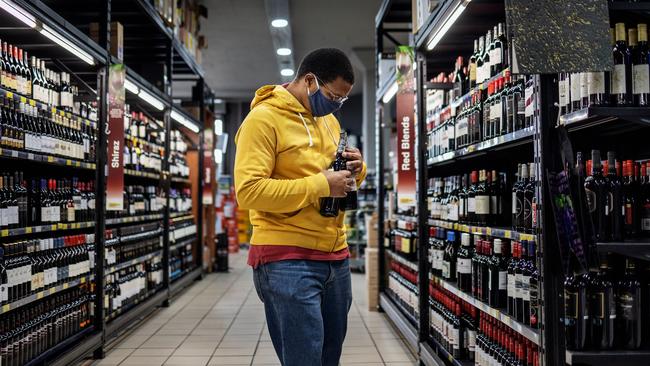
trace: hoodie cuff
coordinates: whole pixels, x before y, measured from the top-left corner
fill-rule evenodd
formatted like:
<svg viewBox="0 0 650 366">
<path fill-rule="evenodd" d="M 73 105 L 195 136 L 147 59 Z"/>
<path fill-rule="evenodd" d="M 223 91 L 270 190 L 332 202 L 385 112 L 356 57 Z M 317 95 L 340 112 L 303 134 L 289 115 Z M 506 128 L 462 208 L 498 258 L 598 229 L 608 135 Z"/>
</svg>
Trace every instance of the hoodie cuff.
<svg viewBox="0 0 650 366">
<path fill-rule="evenodd" d="M 358 188 L 365 179 L 367 175 L 367 167 L 365 162 L 364 161 L 361 172 L 358 175 L 357 173 L 356 180 L 356 181 Z"/>
<path fill-rule="evenodd" d="M 328 197 L 330 194 L 330 189 L 329 184 L 325 176 L 321 171 L 321 173 L 305 178 L 305 179 L 308 184 L 310 188 L 310 192 L 314 203 L 315 202 L 322 197 Z"/>
</svg>

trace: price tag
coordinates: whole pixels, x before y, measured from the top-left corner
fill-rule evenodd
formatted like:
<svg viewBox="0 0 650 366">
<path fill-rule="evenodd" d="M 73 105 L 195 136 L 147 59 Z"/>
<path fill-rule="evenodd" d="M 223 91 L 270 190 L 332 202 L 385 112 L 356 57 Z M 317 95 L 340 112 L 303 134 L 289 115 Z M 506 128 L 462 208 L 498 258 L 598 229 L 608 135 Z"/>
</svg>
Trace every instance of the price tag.
<svg viewBox="0 0 650 366">
<path fill-rule="evenodd" d="M 29 100 L 30 107 L 31 105 L 32 107 L 36 106 L 36 102 L 33 100 Z"/>
<path fill-rule="evenodd" d="M 39 291 L 36 295 L 36 299 L 38 300 L 43 298 L 43 295 L 44 297 L 42 290 L 40 293 Z"/>
<path fill-rule="evenodd" d="M 54 157 L 52 156 L 48 156 L 47 158 L 47 162 L 51 163 L 54 162 Z"/>
<path fill-rule="evenodd" d="M 64 283 L 63 285 L 63 289 L 65 290 L 69 288 L 69 283 Z"/>
<path fill-rule="evenodd" d="M 31 234 L 33 229 L 31 228 L 33 227 L 26 227 L 25 229 L 25 233 L 27 234 Z"/>
<path fill-rule="evenodd" d="M 7 312 L 11 310 L 11 308 L 10 304 L 7 304 L 2 307 L 2 311 L 3 313 Z"/>
<path fill-rule="evenodd" d="M 20 102 L 23 103 L 27 103 L 27 101 L 26 97 L 22 96 L 20 98 Z"/>
<path fill-rule="evenodd" d="M 19 155 L 18 151 L 11 151 L 11 156 L 15 158 L 19 156 Z"/>
<path fill-rule="evenodd" d="M 34 155 L 32 153 L 29 153 L 27 154 L 28 160 L 34 160 Z"/>
<path fill-rule="evenodd" d="M 66 159 L 66 164 L 67 166 L 71 166 L 72 165 L 72 161 L 68 159 Z"/>
<path fill-rule="evenodd" d="M 5 237 L 9 235 L 9 231 L 8 229 L 4 229 L 0 231 L 0 236 Z"/>
<path fill-rule="evenodd" d="M 56 114 L 57 111 L 55 107 L 52 107 L 51 109 L 51 113 Z"/>
<path fill-rule="evenodd" d="M 82 277 L 80 280 L 80 284 L 84 284 L 86 281 L 86 277 Z"/>
<path fill-rule="evenodd" d="M 512 238 L 512 232 L 510 230 L 506 230 L 504 233 L 505 238 L 510 239 Z"/>
<path fill-rule="evenodd" d="M 50 288 L 48 292 L 49 292 L 49 295 L 51 295 L 55 293 L 56 293 L 56 289 L 57 288 L 54 287 Z"/>
<path fill-rule="evenodd" d="M 11 92 L 6 92 L 7 99 L 8 98 L 13 98 L 13 93 Z"/>
<path fill-rule="evenodd" d="M 75 161 L 75 166 L 78 167 L 80 167 L 81 163 L 77 161 L 76 163 Z"/>
<path fill-rule="evenodd" d="M 487 229 L 486 227 L 486 234 L 487 236 L 491 236 L 492 234 L 492 229 L 488 227 Z"/>
<path fill-rule="evenodd" d="M 65 115 L 64 111 L 59 111 L 59 115 L 63 117 L 64 115 L 65 117 Z"/>
<path fill-rule="evenodd" d="M 51 231 L 55 231 L 57 230 L 57 226 L 58 225 L 55 224 L 51 225 L 50 229 Z"/>
</svg>

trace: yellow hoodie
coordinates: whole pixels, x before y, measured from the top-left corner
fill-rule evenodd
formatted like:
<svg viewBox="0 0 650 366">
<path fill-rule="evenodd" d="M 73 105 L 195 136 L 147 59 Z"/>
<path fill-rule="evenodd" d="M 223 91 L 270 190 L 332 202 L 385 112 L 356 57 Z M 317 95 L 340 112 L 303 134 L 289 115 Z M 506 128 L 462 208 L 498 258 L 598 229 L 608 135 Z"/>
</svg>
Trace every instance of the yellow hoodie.
<svg viewBox="0 0 650 366">
<path fill-rule="evenodd" d="M 237 146 L 234 177 L 238 203 L 242 209 L 249 209 L 253 231 L 251 245 L 288 245 L 328 252 L 339 251 L 347 247 L 343 213 L 333 218 L 324 217 L 319 214 L 320 198 L 329 196 L 329 185 L 322 171 L 328 168 L 334 159 L 340 134 L 339 121 L 332 115 L 314 118 L 291 93 L 282 86 L 269 85 L 259 88 L 251 104 L 251 110 L 240 127 L 234 140 Z M 358 184 L 366 177 L 366 164 L 357 178 Z"/>
</svg>

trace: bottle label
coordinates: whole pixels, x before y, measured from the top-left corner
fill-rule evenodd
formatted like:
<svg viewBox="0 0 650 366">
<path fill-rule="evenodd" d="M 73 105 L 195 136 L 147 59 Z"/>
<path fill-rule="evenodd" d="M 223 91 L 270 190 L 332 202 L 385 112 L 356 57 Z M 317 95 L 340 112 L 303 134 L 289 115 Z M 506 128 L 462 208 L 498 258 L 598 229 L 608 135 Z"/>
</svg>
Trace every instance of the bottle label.
<svg viewBox="0 0 650 366">
<path fill-rule="evenodd" d="M 501 64 L 502 60 L 501 53 L 502 48 L 494 48 L 496 49 L 490 51 L 490 61 L 492 65 L 497 65 Z"/>
<path fill-rule="evenodd" d="M 471 265 L 471 259 L 467 258 L 458 258 L 457 261 L 457 272 L 461 274 L 471 274 L 472 270 Z"/>
<path fill-rule="evenodd" d="M 626 68 L 624 64 L 618 64 L 614 66 L 612 73 L 611 80 L 612 80 L 611 85 L 612 94 L 626 94 Z"/>
<path fill-rule="evenodd" d="M 530 276 L 522 275 L 521 288 L 521 296 L 524 301 L 530 301 Z"/>
<path fill-rule="evenodd" d="M 477 70 L 476 63 L 474 62 L 472 63 L 470 63 L 469 73 L 470 81 L 476 81 L 477 75 Z"/>
<path fill-rule="evenodd" d="M 566 92 L 566 84 L 564 80 L 560 80 L 558 83 L 558 91 L 559 99 L 558 101 L 560 106 L 562 107 L 568 104 Z"/>
<path fill-rule="evenodd" d="M 499 213 L 499 208 L 498 201 L 499 197 L 495 195 L 491 195 L 493 196 L 490 196 L 490 214 L 496 215 L 501 213 L 500 211 Z"/>
<path fill-rule="evenodd" d="M 515 297 L 515 275 L 513 274 L 507 274 L 507 296 L 513 298 Z"/>
<path fill-rule="evenodd" d="M 444 260 L 443 259 L 442 266 L 442 277 L 445 278 L 450 278 L 450 264 L 448 261 Z"/>
<path fill-rule="evenodd" d="M 490 196 L 484 195 L 477 195 L 475 198 L 475 213 L 478 215 L 486 215 L 490 214 Z"/>
<path fill-rule="evenodd" d="M 605 94 L 605 87 L 604 72 L 588 72 L 588 83 L 589 95 L 601 94 Z"/>
<path fill-rule="evenodd" d="M 448 210 L 447 219 L 451 221 L 458 221 L 458 212 L 459 208 L 458 204 L 454 203 L 450 203 L 448 206 Z"/>
<path fill-rule="evenodd" d="M 490 120 L 500 120 L 501 118 L 502 111 L 501 104 L 500 100 L 490 107 Z"/>
<path fill-rule="evenodd" d="M 572 73 L 570 77 L 571 95 L 571 101 L 574 102 L 579 102 L 581 99 L 581 80 L 580 73 Z"/>
<path fill-rule="evenodd" d="M 636 304 L 638 300 L 633 292 L 624 290 L 619 293 L 618 298 L 618 308 L 619 306 L 618 314 L 620 314 L 624 320 L 628 321 L 632 321 L 636 322 L 641 315 L 642 314 L 637 314 L 636 308 L 638 305 Z"/>
<path fill-rule="evenodd" d="M 507 290 L 508 283 L 507 276 L 507 271 L 499 271 L 498 278 L 499 283 L 498 284 L 498 289 L 501 290 Z"/>
<path fill-rule="evenodd" d="M 68 207 L 67 210 L 67 221 L 70 222 L 75 222 L 75 208 L 73 207 Z"/>
<path fill-rule="evenodd" d="M 580 78 L 581 96 L 583 99 L 587 99 L 589 97 L 588 80 L 588 73 L 584 72 L 580 74 Z"/>
<path fill-rule="evenodd" d="M 19 223 L 19 207 L 17 206 L 9 206 L 7 209 L 7 214 L 8 222 L 6 222 L 10 225 L 17 224 Z"/>
<path fill-rule="evenodd" d="M 475 213 L 476 211 L 476 199 L 475 197 L 471 197 L 469 198 L 468 199 L 468 213 Z"/>
<path fill-rule="evenodd" d="M 589 189 L 585 188 L 586 198 L 589 212 L 591 213 L 595 212 L 597 208 L 596 203 L 597 205 L 596 198 L 596 193 L 593 191 Z"/>
<path fill-rule="evenodd" d="M 650 74 L 649 76 L 650 66 L 646 63 L 642 64 L 633 66 L 633 94 L 646 94 L 650 93 Z"/>
<path fill-rule="evenodd" d="M 516 274 L 515 275 L 514 296 L 515 298 L 520 299 L 522 298 L 522 289 L 523 275 L 519 273 L 518 273 Z"/>
</svg>

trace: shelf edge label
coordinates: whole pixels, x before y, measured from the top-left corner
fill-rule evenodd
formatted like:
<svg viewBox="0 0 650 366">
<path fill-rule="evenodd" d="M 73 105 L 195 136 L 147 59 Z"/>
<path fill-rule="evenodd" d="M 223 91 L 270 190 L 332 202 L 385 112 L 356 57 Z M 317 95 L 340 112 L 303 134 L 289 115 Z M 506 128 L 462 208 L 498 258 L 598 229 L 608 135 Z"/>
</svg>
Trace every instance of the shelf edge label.
<svg viewBox="0 0 650 366">
<path fill-rule="evenodd" d="M 398 210 L 404 212 L 416 209 L 416 193 L 415 140 L 415 117 L 414 113 L 415 109 L 415 86 L 414 63 L 414 49 L 408 46 L 398 46 L 396 50 L 396 67 L 398 91 L 396 97 L 396 110 L 398 135 L 397 148 L 397 182 L 396 186 Z"/>
</svg>

